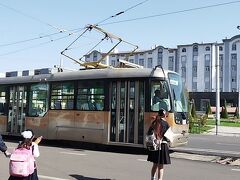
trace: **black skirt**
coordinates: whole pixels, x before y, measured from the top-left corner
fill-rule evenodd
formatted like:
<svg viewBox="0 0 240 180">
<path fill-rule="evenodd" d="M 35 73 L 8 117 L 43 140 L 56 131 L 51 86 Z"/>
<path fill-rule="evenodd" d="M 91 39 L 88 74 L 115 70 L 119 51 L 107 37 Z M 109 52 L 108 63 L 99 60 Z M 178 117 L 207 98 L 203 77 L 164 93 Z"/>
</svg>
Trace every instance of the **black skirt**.
<svg viewBox="0 0 240 180">
<path fill-rule="evenodd" d="M 35 169 L 33 173 L 34 174 L 32 174 L 27 177 L 18 177 L 10 176 L 8 180 L 39 180 L 38 177 L 37 173 L 37 169 Z"/>
<path fill-rule="evenodd" d="M 147 161 L 154 162 L 152 163 L 159 164 L 171 164 L 171 162 L 170 158 L 168 145 L 166 143 L 162 143 L 161 146 L 161 150 L 152 151 L 148 151 L 148 156 Z"/>
</svg>

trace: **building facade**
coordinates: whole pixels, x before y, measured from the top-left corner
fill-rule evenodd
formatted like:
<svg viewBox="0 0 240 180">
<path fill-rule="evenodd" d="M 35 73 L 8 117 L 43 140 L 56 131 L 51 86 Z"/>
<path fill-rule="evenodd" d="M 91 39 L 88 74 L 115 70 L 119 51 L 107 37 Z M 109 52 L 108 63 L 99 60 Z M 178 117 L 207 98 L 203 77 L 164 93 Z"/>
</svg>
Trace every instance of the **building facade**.
<svg viewBox="0 0 240 180">
<path fill-rule="evenodd" d="M 115 67 L 119 65 L 118 59 L 121 59 L 140 65 L 146 68 L 152 68 L 159 64 L 165 69 L 166 69 L 178 72 L 182 77 L 188 92 L 194 93 L 194 98 L 197 93 L 216 92 L 216 63 L 217 57 L 219 57 L 219 84 L 220 92 L 230 93 L 231 92 L 239 92 L 240 86 L 240 35 L 237 35 L 231 38 L 226 38 L 220 43 L 196 43 L 184 45 L 178 45 L 177 48 L 168 48 L 161 46 L 156 46 L 148 50 L 138 51 L 129 56 L 129 52 L 114 52 L 110 55 L 106 57 L 103 63 Z M 91 54 L 86 55 L 86 62 L 95 61 L 105 54 L 94 50 Z M 200 104 L 198 108 L 201 110 L 201 106 L 205 106 L 206 102 L 216 102 L 208 98 L 206 99 L 200 99 Z M 238 99 L 237 93 L 233 93 L 236 99 Z M 231 104 L 234 106 L 236 105 L 235 101 Z"/>
</svg>

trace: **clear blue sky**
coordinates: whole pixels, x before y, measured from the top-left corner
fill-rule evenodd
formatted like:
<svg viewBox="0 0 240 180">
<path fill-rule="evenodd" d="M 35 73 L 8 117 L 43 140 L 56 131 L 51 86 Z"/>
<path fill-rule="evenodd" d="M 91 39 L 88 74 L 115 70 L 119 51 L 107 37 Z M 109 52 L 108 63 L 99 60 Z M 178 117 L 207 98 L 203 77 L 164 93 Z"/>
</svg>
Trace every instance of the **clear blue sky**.
<svg viewBox="0 0 240 180">
<path fill-rule="evenodd" d="M 97 23 L 117 13 L 125 10 L 145 0 L 38 0 L 40 1 L 26 0 L 22 1 L 16 0 L 0 0 L 0 60 L 1 64 L 0 68 L 0 72 L 33 69 L 51 67 L 59 63 L 61 58 L 65 68 L 77 69 L 79 66 L 60 54 L 81 32 L 68 37 L 66 33 L 61 33 L 44 38 L 39 37 L 59 32 L 55 27 L 67 30 L 82 28 L 86 25 Z M 170 0 L 166 1 L 160 0 L 149 0 L 129 10 L 115 18 L 112 18 L 104 22 L 110 24 L 99 26 L 107 31 L 117 35 L 123 39 L 139 46 L 140 49 L 149 49 L 155 45 L 161 45 L 165 47 L 175 48 L 181 44 L 190 44 L 195 42 L 199 43 L 220 42 L 226 37 L 230 38 L 240 33 L 236 26 L 240 25 L 240 2 L 226 5 L 178 13 L 132 21 L 124 21 L 126 20 L 161 14 L 174 12 L 222 3 L 231 2 L 234 0 Z M 95 39 L 84 36 L 84 38 L 74 45 L 75 49 L 73 54 L 69 51 L 70 54 L 77 58 L 82 56 L 81 51 L 88 51 L 87 47 L 91 44 L 93 46 L 97 38 L 101 37 L 94 34 Z M 33 38 L 37 39 L 23 43 L 15 43 Z M 105 50 L 104 46 L 99 46 L 97 50 Z M 129 49 L 125 47 L 119 51 Z M 60 40 L 56 40 L 56 39 L 66 36 Z"/>
</svg>

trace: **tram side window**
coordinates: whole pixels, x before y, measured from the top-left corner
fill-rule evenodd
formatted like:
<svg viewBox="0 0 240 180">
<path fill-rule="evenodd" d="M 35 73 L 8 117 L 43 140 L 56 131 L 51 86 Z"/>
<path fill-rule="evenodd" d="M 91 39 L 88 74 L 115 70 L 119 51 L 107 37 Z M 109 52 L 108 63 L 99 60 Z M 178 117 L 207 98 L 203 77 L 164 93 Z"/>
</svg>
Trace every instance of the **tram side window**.
<svg viewBox="0 0 240 180">
<path fill-rule="evenodd" d="M 63 83 L 54 83 L 52 84 L 51 97 L 51 109 L 73 109 L 74 107 L 74 83 L 70 82 L 65 82 Z"/>
<path fill-rule="evenodd" d="M 166 81 L 153 81 L 151 85 L 151 110 L 154 111 L 159 111 L 160 108 L 162 108 L 168 111 L 171 109 L 170 97 L 169 93 L 169 89 Z"/>
<path fill-rule="evenodd" d="M 37 84 L 31 85 L 30 89 L 29 106 L 29 113 L 28 111 L 29 116 L 44 116 L 48 109 L 48 97 L 49 87 L 47 83 L 39 83 L 41 84 Z"/>
<path fill-rule="evenodd" d="M 83 81 L 78 83 L 77 102 L 77 109 L 80 110 L 99 111 L 103 111 L 104 109 L 104 82 L 102 81 L 91 81 L 83 82 Z"/>
<path fill-rule="evenodd" d="M 6 115 L 7 113 L 6 98 L 6 91 L 5 87 L 0 87 L 0 115 Z"/>
</svg>

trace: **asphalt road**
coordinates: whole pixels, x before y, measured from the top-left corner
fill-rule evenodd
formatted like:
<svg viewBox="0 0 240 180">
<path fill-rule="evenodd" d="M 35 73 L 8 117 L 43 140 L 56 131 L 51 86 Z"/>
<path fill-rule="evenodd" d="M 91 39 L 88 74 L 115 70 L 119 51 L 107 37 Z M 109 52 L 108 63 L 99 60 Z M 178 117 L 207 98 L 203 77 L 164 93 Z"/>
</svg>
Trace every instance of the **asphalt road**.
<svg viewBox="0 0 240 180">
<path fill-rule="evenodd" d="M 40 146 L 41 155 L 37 160 L 39 174 L 40 180 L 107 180 L 146 180 L 150 179 L 150 175 L 151 163 L 146 161 L 146 155 L 127 154 L 108 152 L 79 149 L 59 147 L 44 146 Z M 231 166 L 214 163 L 172 158 L 172 164 L 165 167 L 165 176 L 164 180 L 177 180 L 181 179 L 188 180 L 209 180 L 213 179 L 224 180 L 228 179 L 235 180 L 239 180 L 240 174 L 240 170 L 239 166 Z M 0 173 L 0 180 L 7 180 L 8 176 L 8 163 L 9 159 L 5 158 L 3 154 L 0 157 L 1 166 Z M 8 147 L 11 149 L 17 145 L 16 143 L 7 143 Z"/>
<path fill-rule="evenodd" d="M 209 135 L 208 135 L 190 135 L 189 140 L 187 145 L 182 147 L 173 148 L 174 151 L 183 152 L 187 152 L 200 154 L 211 155 L 223 156 L 230 157 L 235 157 L 240 158 L 240 137 L 232 136 Z"/>
</svg>

